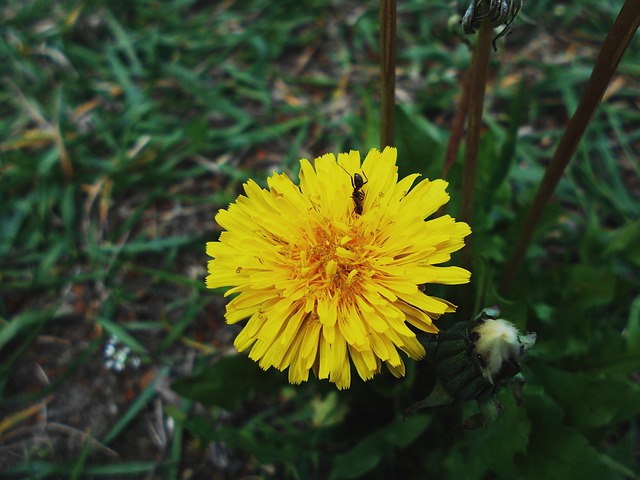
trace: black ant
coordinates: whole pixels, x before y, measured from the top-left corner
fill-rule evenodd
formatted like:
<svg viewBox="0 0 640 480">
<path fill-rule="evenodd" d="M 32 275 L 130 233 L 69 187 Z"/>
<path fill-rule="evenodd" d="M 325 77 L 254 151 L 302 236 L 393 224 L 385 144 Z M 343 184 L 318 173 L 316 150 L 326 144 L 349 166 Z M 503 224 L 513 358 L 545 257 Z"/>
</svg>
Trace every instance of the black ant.
<svg viewBox="0 0 640 480">
<path fill-rule="evenodd" d="M 353 189 L 352 196 L 355 206 L 354 211 L 357 215 L 361 215 L 363 211 L 363 203 L 365 196 L 361 189 L 362 189 L 364 185 L 368 183 L 368 179 L 363 171 L 364 178 L 358 173 L 354 173 L 353 177 L 349 173 L 342 165 L 339 165 L 346 173 L 350 175 L 351 179 L 351 185 Z"/>
</svg>

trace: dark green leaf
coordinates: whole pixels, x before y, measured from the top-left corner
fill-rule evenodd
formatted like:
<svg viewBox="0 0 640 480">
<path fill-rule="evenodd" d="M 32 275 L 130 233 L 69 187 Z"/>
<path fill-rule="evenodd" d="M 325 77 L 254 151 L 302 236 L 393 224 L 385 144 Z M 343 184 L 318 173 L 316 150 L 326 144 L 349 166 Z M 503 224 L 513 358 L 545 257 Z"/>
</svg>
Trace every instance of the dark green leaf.
<svg viewBox="0 0 640 480">
<path fill-rule="evenodd" d="M 428 179 L 441 178 L 443 157 L 446 146 L 445 134 L 435 125 L 420 115 L 409 106 L 401 104 L 396 107 L 396 131 L 398 154 L 398 166 L 401 177 L 416 172 L 422 172 Z"/>
<path fill-rule="evenodd" d="M 538 366 L 536 374 L 540 382 L 544 382 L 545 389 L 564 409 L 566 423 L 582 430 L 587 428 L 613 425 L 630 418 L 640 413 L 640 386 L 631 380 L 620 376 L 600 375 L 592 373 L 571 372 L 550 368 L 545 368 Z"/>
<path fill-rule="evenodd" d="M 230 355 L 220 359 L 214 363 L 206 366 L 197 374 L 187 378 L 176 381 L 172 385 L 173 390 L 187 398 L 199 401 L 206 405 L 217 406 L 230 410 L 240 405 L 243 401 L 248 400 L 257 392 L 268 391 L 276 391 L 277 387 L 282 385 L 284 380 L 283 374 L 271 370 L 265 372 L 245 355 Z"/>
<path fill-rule="evenodd" d="M 523 478 L 531 478 L 569 480 L 601 480 L 607 478 L 612 478 L 612 472 L 601 459 L 599 454 L 579 431 L 565 425 L 562 421 L 563 411 L 553 400 L 543 395 L 531 395 L 525 394 L 525 404 L 532 426 L 529 444 L 526 455 L 520 458 Z"/>
<path fill-rule="evenodd" d="M 430 417 L 426 415 L 413 415 L 404 419 L 398 418 L 390 424 L 365 438 L 346 453 L 336 456 L 331 474 L 329 478 L 333 480 L 357 478 L 361 478 L 376 467 L 380 461 L 393 455 L 395 450 L 404 448 L 413 443 L 420 434 L 426 429 L 430 422 Z"/>
</svg>

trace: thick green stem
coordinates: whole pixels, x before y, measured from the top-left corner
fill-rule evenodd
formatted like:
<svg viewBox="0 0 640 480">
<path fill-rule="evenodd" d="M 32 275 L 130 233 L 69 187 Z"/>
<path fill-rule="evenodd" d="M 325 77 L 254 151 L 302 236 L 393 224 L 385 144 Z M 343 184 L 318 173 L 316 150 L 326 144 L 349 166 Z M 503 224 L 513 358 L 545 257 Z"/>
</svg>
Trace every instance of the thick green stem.
<svg viewBox="0 0 640 480">
<path fill-rule="evenodd" d="M 485 91 L 492 37 L 492 29 L 488 20 L 483 20 L 480 26 L 477 45 L 473 58 L 469 94 L 469 112 L 462 183 L 461 220 L 473 227 L 473 219 L 476 175 Z M 472 298 L 470 286 L 466 286 L 463 290 L 460 313 L 464 316 L 471 316 Z M 463 268 L 471 269 L 472 249 L 471 238 L 467 237 L 467 246 L 462 250 L 461 259 L 461 264 Z"/>
<path fill-rule="evenodd" d="M 396 0 L 380 0 L 380 40 L 381 90 L 380 94 L 381 98 L 380 117 L 380 148 L 395 145 L 395 92 L 396 70 Z"/>
<path fill-rule="evenodd" d="M 500 288 L 502 293 L 507 293 L 514 280 L 537 225 L 563 173 L 574 154 L 581 139 L 620 61 L 640 24 L 640 0 L 627 0 L 621 10 L 604 42 L 592 73 L 576 111 L 570 120 L 549 164 L 527 216 L 514 251 L 505 271 Z"/>
</svg>

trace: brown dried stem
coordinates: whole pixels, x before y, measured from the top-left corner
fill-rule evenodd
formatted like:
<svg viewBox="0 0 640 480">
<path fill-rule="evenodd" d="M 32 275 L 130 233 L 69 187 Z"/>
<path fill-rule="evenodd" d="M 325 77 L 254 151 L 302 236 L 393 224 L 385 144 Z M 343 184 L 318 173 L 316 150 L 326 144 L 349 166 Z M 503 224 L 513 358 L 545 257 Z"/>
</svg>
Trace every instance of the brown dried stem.
<svg viewBox="0 0 640 480">
<path fill-rule="evenodd" d="M 380 51 L 381 81 L 380 132 L 380 148 L 395 145 L 395 103 L 396 59 L 396 0 L 380 0 Z"/>
<path fill-rule="evenodd" d="M 477 164 L 480 140 L 480 133 L 482 125 L 482 117 L 487 75 L 492 38 L 492 29 L 488 20 L 483 20 L 480 26 L 477 45 L 473 58 L 470 75 L 471 75 L 469 93 L 469 112 L 462 182 L 462 192 L 461 219 L 473 227 L 474 202 Z M 471 288 L 468 286 L 463 289 L 463 297 L 461 303 L 461 315 L 470 316 L 472 304 Z M 461 259 L 462 268 L 471 269 L 472 249 L 471 238 L 466 238 L 467 246 L 462 250 Z"/>
<path fill-rule="evenodd" d="M 547 168 L 524 224 L 514 251 L 507 265 L 500 287 L 501 292 L 507 293 L 514 281 L 536 227 L 563 173 L 574 154 L 581 139 L 596 110 L 619 63 L 640 24 L 640 0 L 627 0 L 621 10 L 604 42 L 592 73 L 578 106 L 565 131 Z"/>
</svg>

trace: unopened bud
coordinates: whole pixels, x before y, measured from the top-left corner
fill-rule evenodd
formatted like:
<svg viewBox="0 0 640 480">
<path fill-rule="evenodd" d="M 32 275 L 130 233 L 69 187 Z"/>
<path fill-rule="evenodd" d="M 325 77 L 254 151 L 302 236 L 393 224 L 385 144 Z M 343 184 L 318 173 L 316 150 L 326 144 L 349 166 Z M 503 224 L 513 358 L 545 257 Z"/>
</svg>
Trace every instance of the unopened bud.
<svg viewBox="0 0 640 480">
<path fill-rule="evenodd" d="M 504 25 L 503 29 L 494 37 L 492 42 L 495 50 L 495 41 L 510 32 L 512 24 L 518 15 L 523 5 L 524 0 L 472 0 L 461 21 L 463 29 L 466 34 L 473 34 L 483 20 L 487 20 L 494 29 Z"/>
<path fill-rule="evenodd" d="M 503 386 L 510 382 L 520 371 L 520 361 L 535 342 L 535 334 L 521 335 L 513 324 L 503 319 L 495 319 L 500 311 L 495 307 L 484 311 L 473 321 L 456 323 L 449 329 L 439 335 L 436 350 L 437 373 L 439 378 L 445 387 L 454 398 L 462 400 L 481 400 L 494 394 Z"/>
<path fill-rule="evenodd" d="M 503 377 L 511 378 L 520 371 L 519 360 L 523 358 L 527 350 L 535 341 L 535 337 L 520 335 L 516 327 L 511 323 L 503 319 L 486 318 L 477 322 L 471 334 L 474 339 L 473 346 L 473 352 L 478 360 L 483 376 L 492 384 L 500 383 Z"/>
</svg>

